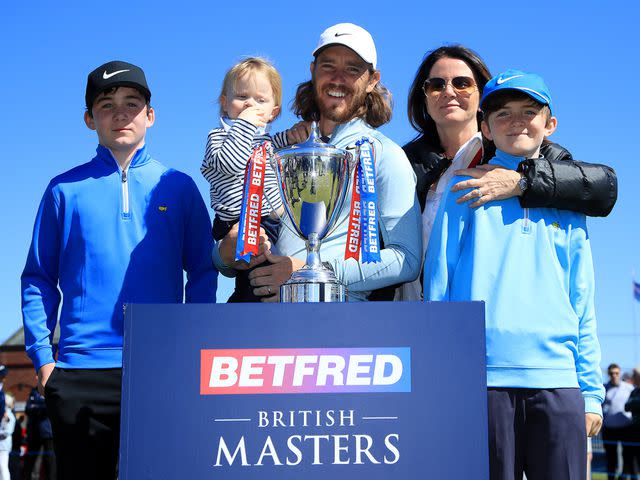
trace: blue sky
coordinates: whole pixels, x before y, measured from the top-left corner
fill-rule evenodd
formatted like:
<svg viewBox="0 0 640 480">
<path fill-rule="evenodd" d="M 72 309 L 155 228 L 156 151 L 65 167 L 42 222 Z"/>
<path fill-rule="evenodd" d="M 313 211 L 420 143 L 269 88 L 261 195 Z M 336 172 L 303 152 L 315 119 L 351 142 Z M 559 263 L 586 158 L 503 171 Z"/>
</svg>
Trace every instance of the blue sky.
<svg viewBox="0 0 640 480">
<path fill-rule="evenodd" d="M 0 17 L 0 84 L 3 94 L 3 114 L 0 118 L 0 151 L 4 180 L 0 195 L 3 231 L 0 237 L 0 342 L 21 326 L 19 277 L 24 265 L 38 203 L 51 177 L 93 157 L 97 138 L 83 123 L 85 81 L 88 72 L 106 61 L 118 59 L 141 65 L 147 74 L 157 121 L 146 137 L 152 153 L 158 160 L 193 176 L 206 200 L 209 187 L 198 171 L 208 130 L 217 124 L 217 97 L 224 72 L 243 55 L 264 55 L 273 61 L 283 76 L 285 111 L 273 126 L 275 132 L 289 127 L 295 120 L 288 108 L 297 84 L 308 79 L 311 53 L 323 28 L 348 20 L 369 29 L 376 42 L 382 81 L 394 95 L 394 118 L 382 131 L 401 145 L 415 136 L 406 117 L 406 98 L 410 84 L 424 53 L 443 44 L 461 43 L 478 51 L 495 74 L 510 67 L 541 73 L 552 91 L 559 128 L 551 139 L 567 147 L 577 159 L 609 164 L 618 171 L 619 201 L 610 217 L 589 220 L 597 283 L 596 304 L 604 365 L 615 360 L 628 369 L 640 362 L 640 303 L 631 300 L 631 270 L 640 275 L 638 195 L 639 173 L 636 139 L 638 82 L 640 78 L 637 20 L 640 8 L 635 2 L 553 2 L 468 2 L 397 1 L 389 2 L 180 2 L 111 2 L 100 7 L 88 2 L 7 2 Z M 223 280 L 219 297 L 225 299 L 231 285 Z"/>
</svg>

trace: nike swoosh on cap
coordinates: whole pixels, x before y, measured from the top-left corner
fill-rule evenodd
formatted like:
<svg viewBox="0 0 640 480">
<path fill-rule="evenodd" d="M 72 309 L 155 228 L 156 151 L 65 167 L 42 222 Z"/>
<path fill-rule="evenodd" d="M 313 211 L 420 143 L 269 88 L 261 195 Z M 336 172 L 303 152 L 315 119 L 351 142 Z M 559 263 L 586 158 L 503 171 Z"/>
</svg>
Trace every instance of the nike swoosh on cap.
<svg viewBox="0 0 640 480">
<path fill-rule="evenodd" d="M 104 71 L 103 75 L 103 79 L 107 80 L 108 79 L 120 73 L 127 72 L 131 70 L 126 69 L 125 70 L 121 70 L 113 72 L 109 74 L 108 74 L 106 70 Z"/>
<path fill-rule="evenodd" d="M 337 37 L 347 35 L 351 35 L 351 33 L 335 33 L 335 37 Z"/>
<path fill-rule="evenodd" d="M 499 77 L 496 82 L 499 85 L 512 79 L 517 78 L 524 76 L 525 75 L 516 75 L 505 78 Z"/>
</svg>

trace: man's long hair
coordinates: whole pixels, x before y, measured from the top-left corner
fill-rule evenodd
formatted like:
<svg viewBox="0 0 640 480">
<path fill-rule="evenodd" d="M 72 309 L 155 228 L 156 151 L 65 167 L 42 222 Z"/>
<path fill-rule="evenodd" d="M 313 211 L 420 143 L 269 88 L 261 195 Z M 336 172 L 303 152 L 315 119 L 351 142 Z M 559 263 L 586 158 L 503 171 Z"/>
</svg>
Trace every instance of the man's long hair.
<svg viewBox="0 0 640 480">
<path fill-rule="evenodd" d="M 392 95 L 390 91 L 379 82 L 374 86 L 374 90 L 366 95 L 364 104 L 357 109 L 354 118 L 364 118 L 367 124 L 375 128 L 382 126 L 390 121 L 392 114 Z M 313 80 L 299 84 L 297 89 L 293 105 L 294 114 L 306 121 L 319 121 L 320 117 L 320 113 L 315 98 Z M 373 74 L 374 70 L 369 70 L 369 75 Z"/>
</svg>

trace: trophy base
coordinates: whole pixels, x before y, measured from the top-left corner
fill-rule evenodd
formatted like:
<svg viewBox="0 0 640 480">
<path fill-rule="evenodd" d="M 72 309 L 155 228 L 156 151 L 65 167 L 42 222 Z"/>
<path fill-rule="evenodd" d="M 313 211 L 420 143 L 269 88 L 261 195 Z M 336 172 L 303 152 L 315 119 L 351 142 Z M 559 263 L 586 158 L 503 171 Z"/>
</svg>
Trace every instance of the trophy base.
<svg viewBox="0 0 640 480">
<path fill-rule="evenodd" d="M 280 303 L 305 303 L 328 302 L 343 302 L 347 301 L 347 290 L 345 286 L 338 282 L 330 282 L 326 283 L 314 282 L 295 282 L 290 281 L 280 286 Z"/>
</svg>

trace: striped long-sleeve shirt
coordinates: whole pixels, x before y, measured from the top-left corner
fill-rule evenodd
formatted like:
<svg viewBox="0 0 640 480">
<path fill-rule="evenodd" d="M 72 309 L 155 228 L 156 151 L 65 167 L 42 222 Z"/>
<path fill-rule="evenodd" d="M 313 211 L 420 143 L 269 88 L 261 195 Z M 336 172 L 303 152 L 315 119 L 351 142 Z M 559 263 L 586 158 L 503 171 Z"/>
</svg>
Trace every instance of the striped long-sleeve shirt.
<svg viewBox="0 0 640 480">
<path fill-rule="evenodd" d="M 221 127 L 212 129 L 208 135 L 205 154 L 201 167 L 201 172 L 210 185 L 211 206 L 222 221 L 237 221 L 240 215 L 244 186 L 244 180 L 246 165 L 254 146 L 264 141 L 271 141 L 275 149 L 287 146 L 286 131 L 278 133 L 272 139 L 270 135 L 258 132 L 258 127 L 243 119 L 237 119 L 229 126 L 223 120 Z M 262 206 L 262 216 L 268 215 L 274 210 L 280 209 L 282 202 L 278 189 L 276 175 L 268 161 L 265 172 L 264 195 Z"/>
</svg>

